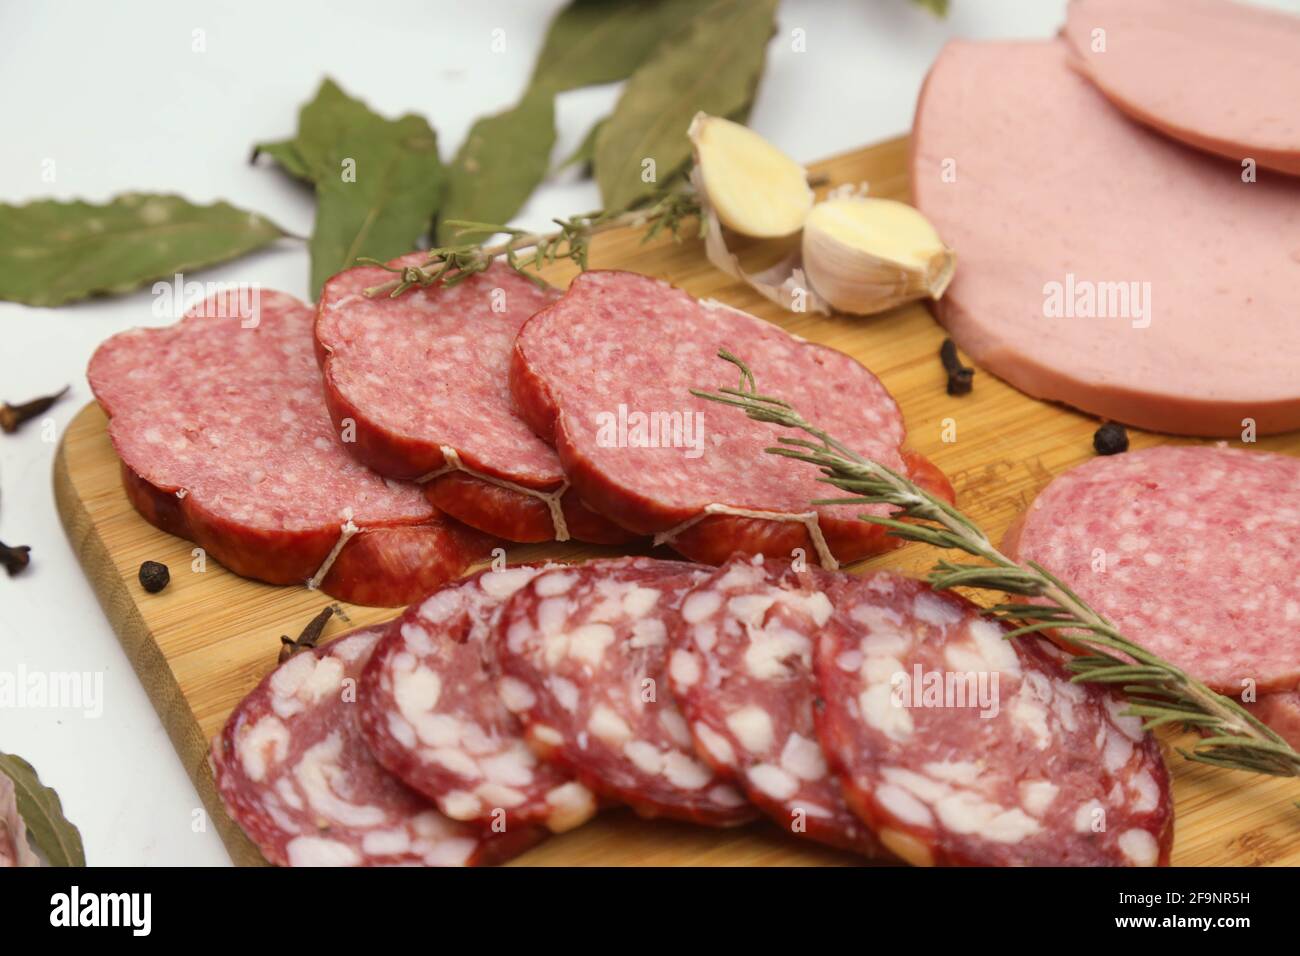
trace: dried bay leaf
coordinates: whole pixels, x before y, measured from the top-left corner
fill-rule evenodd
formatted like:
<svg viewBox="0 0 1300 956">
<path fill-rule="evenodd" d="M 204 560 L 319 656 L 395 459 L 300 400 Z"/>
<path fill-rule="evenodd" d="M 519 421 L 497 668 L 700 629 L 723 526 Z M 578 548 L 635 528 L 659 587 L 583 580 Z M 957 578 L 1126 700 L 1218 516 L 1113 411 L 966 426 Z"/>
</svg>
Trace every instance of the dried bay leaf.
<svg viewBox="0 0 1300 956">
<path fill-rule="evenodd" d="M 65 818 L 57 792 L 42 785 L 34 768 L 20 757 L 0 752 L 0 772 L 12 781 L 17 809 L 33 842 L 52 866 L 66 867 L 70 866 L 85 867 L 85 856 L 81 836 L 77 828 Z"/>
<path fill-rule="evenodd" d="M 763 68 L 767 44 L 774 32 L 777 0 L 714 0 L 677 33 L 666 39 L 630 79 L 611 116 L 596 137 L 595 173 L 606 208 L 622 208 L 652 195 L 690 159 L 691 149 L 686 132 L 695 113 L 702 110 L 713 115 L 731 116 L 746 109 L 753 98 Z M 657 182 L 643 182 L 643 161 L 653 159 Z"/>
<path fill-rule="evenodd" d="M 596 139 L 607 118 L 603 118 L 593 124 L 580 144 L 557 168 L 557 172 L 562 171 L 576 165 L 582 167 L 584 178 L 589 176 L 594 162 Z"/>
<path fill-rule="evenodd" d="M 310 242 L 312 295 L 317 296 L 325 280 L 363 256 L 385 261 L 412 250 L 428 232 L 445 193 L 445 171 L 438 154 L 436 135 L 424 118 L 411 113 L 392 121 L 372 111 L 364 102 L 349 96 L 329 78 L 323 81 L 315 97 L 300 110 L 298 133 L 291 145 L 309 179 L 317 186 L 317 217 Z"/>
<path fill-rule="evenodd" d="M 505 224 L 515 215 L 547 173 L 556 137 L 554 119 L 554 98 L 550 90 L 530 90 L 516 107 L 476 121 L 447 172 L 447 195 L 441 211 L 438 241 L 444 243 L 455 242 L 456 227 L 443 225 L 452 219 Z"/>
<path fill-rule="evenodd" d="M 949 10 L 949 0 L 912 0 L 913 3 L 928 10 L 934 15 L 941 18 L 946 17 Z"/>
<path fill-rule="evenodd" d="M 310 182 L 312 178 L 309 170 L 299 154 L 293 139 L 275 142 L 263 143 L 255 145 L 249 163 L 255 162 L 260 155 L 266 154 L 287 173 L 296 179 Z"/>
<path fill-rule="evenodd" d="M 530 89 L 547 89 L 557 92 L 626 79 L 649 57 L 666 36 L 676 32 L 704 6 L 699 0 L 575 0 L 553 18 L 530 83 Z"/>
<path fill-rule="evenodd" d="M 102 205 L 76 201 L 43 200 L 21 205 L 0 205 L 0 299 L 36 306 L 56 306 L 95 295 L 127 292 L 144 283 L 235 258 L 268 245 L 285 234 L 281 228 L 268 219 L 222 202 L 199 206 L 177 195 L 132 193 L 121 195 Z"/>
</svg>

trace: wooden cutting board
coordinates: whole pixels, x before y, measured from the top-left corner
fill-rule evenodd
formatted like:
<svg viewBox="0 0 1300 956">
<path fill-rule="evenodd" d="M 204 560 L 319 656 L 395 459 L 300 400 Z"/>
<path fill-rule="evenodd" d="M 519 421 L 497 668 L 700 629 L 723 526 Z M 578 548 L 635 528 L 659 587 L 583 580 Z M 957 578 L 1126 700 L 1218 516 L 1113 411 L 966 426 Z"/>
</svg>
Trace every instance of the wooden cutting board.
<svg viewBox="0 0 1300 956">
<path fill-rule="evenodd" d="M 275 665 L 281 634 L 295 634 L 330 598 L 303 588 L 277 588 L 238 578 L 210 561 L 204 573 L 191 572 L 191 545 L 154 529 L 135 514 L 120 487 L 119 464 L 107 437 L 104 414 L 94 404 L 81 411 L 65 434 L 55 465 L 54 486 L 61 517 L 81 563 L 235 862 L 261 864 L 263 858 L 222 811 L 207 762 L 208 744 L 239 700 Z M 1023 395 L 986 373 L 978 373 L 970 396 L 947 397 L 938 352 L 944 334 L 922 305 L 869 319 L 788 314 L 710 266 L 698 241 L 640 243 L 640 234 L 630 230 L 600 236 L 592 249 L 592 267 L 630 269 L 671 280 L 699 297 L 713 297 L 762 316 L 798 334 L 852 354 L 878 374 L 903 407 L 912 444 L 950 475 L 962 506 L 995 540 L 1051 477 L 1090 457 L 1094 419 Z M 1177 817 L 1173 862 L 1181 865 L 1300 864 L 1300 783 L 1214 769 L 1185 761 L 1172 750 L 1173 736 L 1162 738 L 1174 779 Z M 852 864 L 851 857 L 797 841 L 764 824 L 727 832 L 635 818 L 623 812 L 607 814 L 576 831 L 550 840 L 517 860 L 521 864 L 685 865 Z M 906 139 L 898 139 L 817 164 L 812 170 L 833 185 L 868 181 L 872 195 L 907 198 Z M 511 546 L 511 563 L 548 557 L 571 559 L 613 552 L 588 545 Z M 913 544 L 861 565 L 919 572 L 927 569 L 935 552 Z M 160 595 L 145 594 L 136 578 L 143 560 L 163 560 L 172 570 L 172 584 Z M 394 611 L 342 605 L 351 623 L 334 620 L 326 635 L 390 618 Z M 1300 433 L 1259 441 L 1257 448 L 1300 454 Z M 546 271 L 548 279 L 563 287 L 576 271 L 563 262 Z M 1133 431 L 1132 446 L 1141 448 L 1167 439 Z M 720 362 L 717 380 L 700 386 L 733 384 L 730 368 Z"/>
</svg>

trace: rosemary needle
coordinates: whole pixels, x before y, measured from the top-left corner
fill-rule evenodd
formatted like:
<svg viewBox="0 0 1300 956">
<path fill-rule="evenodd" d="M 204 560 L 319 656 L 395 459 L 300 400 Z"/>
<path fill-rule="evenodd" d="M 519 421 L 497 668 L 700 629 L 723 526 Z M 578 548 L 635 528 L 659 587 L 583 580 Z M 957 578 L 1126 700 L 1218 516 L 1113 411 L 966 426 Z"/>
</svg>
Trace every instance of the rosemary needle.
<svg viewBox="0 0 1300 956">
<path fill-rule="evenodd" d="M 394 267 L 372 259 L 358 260 L 385 269 L 401 277 L 364 291 L 368 297 L 384 296 L 397 297 L 416 286 L 425 287 L 437 284 L 452 286 L 476 273 L 484 271 L 498 258 L 503 258 L 510 267 L 541 285 L 546 284 L 534 272 L 562 258 L 574 261 L 582 271 L 587 269 L 591 238 L 600 233 L 624 226 L 647 227 L 641 242 L 647 242 L 663 231 L 680 240 L 685 219 L 700 217 L 700 202 L 691 189 L 679 189 L 664 193 L 651 202 L 613 211 L 595 211 L 553 221 L 557 228 L 548 232 L 531 232 L 491 223 L 450 220 L 445 224 L 458 228 L 457 236 L 467 242 L 430 249 L 422 266 Z M 506 239 L 489 247 L 481 244 L 493 235 L 506 235 Z M 478 244 L 467 240 L 479 236 Z"/>
<path fill-rule="evenodd" d="M 1300 777 L 1300 755 L 1266 725 L 1233 700 L 1215 692 L 1174 665 L 1153 654 L 1124 635 L 1055 576 L 1034 561 L 1021 565 L 1000 552 L 973 520 L 884 465 L 862 457 L 802 417 L 787 401 L 760 394 L 753 374 L 743 361 L 724 349 L 718 356 L 740 369 L 740 386 L 713 391 L 691 390 L 696 397 L 738 407 L 752 419 L 802 431 L 814 440 L 782 436 L 767 452 L 819 466 L 824 482 L 853 496 L 822 499 L 813 504 L 893 505 L 892 516 L 860 515 L 861 519 L 885 526 L 896 537 L 967 553 L 988 563 L 977 564 L 938 560 L 928 577 L 933 587 L 941 590 L 957 586 L 994 590 L 1035 599 L 1043 603 L 1001 603 L 985 609 L 988 615 L 1013 626 L 1008 636 L 1058 630 L 1089 651 L 1068 661 L 1074 681 L 1114 685 L 1129 698 L 1129 713 L 1142 719 L 1147 730 L 1173 723 L 1205 735 L 1190 750 L 1178 748 L 1185 758 L 1210 765 L 1282 777 Z"/>
</svg>

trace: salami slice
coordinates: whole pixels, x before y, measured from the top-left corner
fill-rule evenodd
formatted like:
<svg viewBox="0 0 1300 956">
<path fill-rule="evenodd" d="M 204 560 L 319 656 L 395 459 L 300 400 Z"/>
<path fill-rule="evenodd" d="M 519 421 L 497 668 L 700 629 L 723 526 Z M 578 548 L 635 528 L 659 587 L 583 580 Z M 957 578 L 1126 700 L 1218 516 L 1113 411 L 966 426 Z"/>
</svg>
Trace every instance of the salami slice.
<svg viewBox="0 0 1300 956">
<path fill-rule="evenodd" d="M 784 829 L 830 845 L 876 857 L 887 856 L 874 835 L 846 806 L 839 780 L 830 771 L 818 741 L 813 715 L 817 689 L 812 663 L 814 640 L 832 616 L 832 604 L 818 584 L 831 575 L 793 572 L 788 563 L 759 558 L 735 558 L 684 597 L 669 669 L 671 688 L 686 717 L 699 754 L 721 773 L 738 778 L 748 798 Z"/>
<path fill-rule="evenodd" d="M 297 654 L 268 675 L 233 712 L 221 734 L 213 741 L 212 760 L 217 786 L 228 812 L 272 864 L 294 866 L 421 865 L 450 866 L 486 864 L 506 859 L 535 842 L 541 834 L 534 828 L 514 828 L 495 834 L 448 819 L 377 764 L 362 740 L 355 710 L 357 680 L 384 628 L 378 627 L 353 632 L 315 651 Z"/>
<path fill-rule="evenodd" d="M 1265 723 L 1295 749 L 1300 750 L 1300 687 L 1294 690 L 1264 694 L 1256 703 L 1245 705 L 1255 717 Z"/>
<path fill-rule="evenodd" d="M 494 826 L 541 822 L 557 833 L 587 821 L 596 810 L 593 794 L 558 768 L 539 761 L 524 740 L 521 724 L 500 700 L 489 639 L 503 602 L 540 572 L 536 567 L 520 567 L 485 571 L 434 593 L 391 624 L 365 670 L 359 690 L 361 728 L 370 750 L 391 773 L 435 802 L 447 817 Z"/>
<path fill-rule="evenodd" d="M 917 456 L 903 456 L 904 424 L 898 407 L 877 377 L 847 355 L 794 337 L 772 324 L 717 303 L 700 301 L 664 282 L 628 272 L 590 271 L 576 277 L 561 300 L 529 319 L 517 337 L 510 368 L 510 388 L 523 416 L 538 434 L 555 445 L 567 479 L 591 507 L 637 533 L 655 534 L 688 558 L 718 564 L 736 551 L 786 557 L 799 547 L 828 564 L 855 559 L 895 544 L 878 526 L 858 520 L 859 507 L 809 505 L 827 493 L 814 468 L 763 452 L 778 437 L 776 427 L 751 421 L 740 412 L 693 397 L 689 390 L 732 383 L 734 369 L 716 358 L 720 347 L 735 351 L 752 366 L 762 391 L 783 397 L 858 452 L 934 486 L 936 492 L 951 499 L 951 489 L 940 473 Z"/>
<path fill-rule="evenodd" d="M 1238 697 L 1247 686 L 1259 692 L 1294 689 L 1300 682 L 1300 520 L 1300 459 L 1291 456 L 1208 446 L 1163 446 L 1093 459 L 1053 479 L 1004 539 L 1003 550 L 1021 560 L 1037 560 L 1130 638 L 1226 695 Z"/>
<path fill-rule="evenodd" d="M 126 494 L 143 517 L 162 530 L 191 540 L 235 573 L 274 584 L 314 583 L 333 596 L 356 603 L 389 606 L 407 603 L 458 574 L 492 547 L 491 538 L 444 518 L 423 497 L 417 485 L 387 481 L 352 460 L 343 449 L 325 409 L 312 350 L 312 310 L 284 293 L 259 290 L 246 302 L 236 290 L 209 299 L 174 326 L 121 333 L 101 345 L 90 362 L 88 377 L 95 394 L 110 419 L 109 434 L 123 463 Z"/>
<path fill-rule="evenodd" d="M 628 804 L 643 816 L 662 816 L 722 827 L 752 820 L 753 809 L 739 792 L 697 759 L 688 727 L 667 686 L 668 631 L 683 595 L 708 572 L 692 565 L 642 558 L 630 558 L 552 569 L 540 574 L 508 601 L 499 620 L 497 649 L 503 672 L 501 687 L 503 700 L 523 720 L 529 742 L 546 757 L 564 766 L 593 791 Z"/>
<path fill-rule="evenodd" d="M 365 296 L 364 291 L 392 279 L 394 274 L 377 267 L 352 268 L 329 279 L 321 295 L 315 333 L 329 410 L 338 430 L 351 429 L 347 447 L 359 461 L 389 478 L 426 481 L 429 500 L 447 513 L 479 529 L 510 540 L 529 542 L 576 537 L 600 543 L 617 543 L 632 537 L 587 509 L 567 487 L 555 451 L 537 438 L 512 410 L 507 381 L 510 351 L 517 331 L 534 312 L 555 300 L 557 292 L 539 286 L 501 262 L 452 286 L 416 288 L 396 298 Z M 393 261 L 392 266 L 419 265 L 427 256 L 419 252 Z"/>
<path fill-rule="evenodd" d="M 817 641 L 815 666 L 823 701 L 816 720 L 826 756 L 841 773 L 848 802 L 888 848 L 910 863 L 929 865 L 1166 865 L 1172 838 L 1172 803 L 1167 772 L 1154 738 L 1142 731 L 1139 719 L 1122 716 L 1124 700 L 1096 686 L 1071 683 L 1059 649 L 1044 640 L 1006 639 L 1004 628 L 980 614 L 977 605 L 909 578 L 882 573 L 846 580 L 833 591 L 834 617 Z"/>
</svg>

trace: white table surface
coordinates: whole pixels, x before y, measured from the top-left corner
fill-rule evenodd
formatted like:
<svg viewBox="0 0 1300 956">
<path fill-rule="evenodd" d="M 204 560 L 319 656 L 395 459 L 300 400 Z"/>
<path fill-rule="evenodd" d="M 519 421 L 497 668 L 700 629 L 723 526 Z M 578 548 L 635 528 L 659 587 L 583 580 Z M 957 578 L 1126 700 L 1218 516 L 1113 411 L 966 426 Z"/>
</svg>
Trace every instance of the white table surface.
<svg viewBox="0 0 1300 956">
<path fill-rule="evenodd" d="M 175 191 L 202 202 L 223 199 L 266 215 L 295 233 L 309 234 L 314 209 L 309 195 L 271 168 L 248 166 L 250 144 L 292 134 L 298 106 L 311 95 L 324 73 L 384 113 L 422 112 L 437 129 L 444 157 L 450 157 L 475 117 L 510 106 L 523 88 L 556 0 L 464 3 L 394 0 L 381 5 L 346 2 L 29 2 L 6 3 L 0 15 L 0 201 L 16 203 L 47 196 L 101 201 L 127 190 Z M 215 831 L 193 832 L 199 800 L 63 536 L 50 489 L 54 449 L 35 422 L 17 436 L 0 436 L 0 540 L 33 546 L 32 567 L 14 580 L 0 574 L 0 671 L 102 673 L 104 701 L 100 717 L 69 710 L 0 708 L 0 750 L 24 755 L 60 793 L 69 818 L 80 827 L 91 865 L 217 865 L 229 862 Z M 1046 37 L 1061 25 L 1065 0 L 955 0 L 949 19 L 940 22 L 903 0 L 785 0 L 750 125 L 801 161 L 809 161 L 906 132 L 924 73 L 945 41 L 953 37 Z M 83 371 L 94 348 L 113 332 L 155 323 L 146 291 L 47 310 L 0 302 L 0 400 L 19 401 L 71 383 L 73 393 L 52 414 L 61 429 L 91 397 Z M 270 250 L 197 275 L 203 280 L 256 282 L 306 297 L 309 261 L 304 245 L 286 240 Z M 538 190 L 518 220 L 529 227 L 600 205 L 596 188 L 569 175 Z M 591 122 L 611 108 L 618 89 L 611 86 L 565 94 L 559 99 L 557 161 L 575 148 Z M 488 51 L 495 28 L 506 30 L 505 53 Z M 791 30 L 806 32 L 806 53 L 791 50 Z M 191 51 L 195 29 L 206 30 L 206 53 Z M 42 181 L 44 161 L 55 161 L 56 182 Z"/>
</svg>

